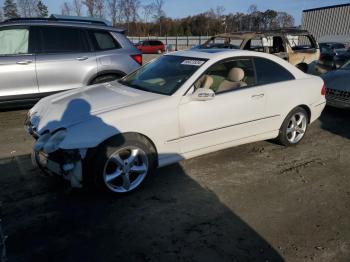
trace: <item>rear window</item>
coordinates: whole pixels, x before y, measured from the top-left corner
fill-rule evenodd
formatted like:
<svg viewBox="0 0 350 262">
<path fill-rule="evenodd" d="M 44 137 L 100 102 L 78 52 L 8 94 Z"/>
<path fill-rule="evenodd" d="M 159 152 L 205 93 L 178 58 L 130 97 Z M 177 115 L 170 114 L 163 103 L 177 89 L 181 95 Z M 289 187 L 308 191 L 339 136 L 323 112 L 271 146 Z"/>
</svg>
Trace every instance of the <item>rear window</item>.
<svg viewBox="0 0 350 262">
<path fill-rule="evenodd" d="M 158 41 L 150 41 L 151 43 L 151 45 L 157 46 L 158 45 L 162 45 L 162 42 Z"/>
<path fill-rule="evenodd" d="M 19 29 L 10 29 L 0 30 L 0 55 L 15 55 L 26 54 L 28 53 L 29 39 L 29 30 L 27 29 L 23 29 L 17 28 Z"/>
<path fill-rule="evenodd" d="M 88 47 L 86 42 L 87 42 L 83 34 L 82 30 L 76 28 L 54 27 L 41 27 L 40 31 L 42 47 L 42 52 L 47 53 L 61 53 L 80 52 L 84 52 L 88 51 Z"/>
<path fill-rule="evenodd" d="M 258 85 L 261 85 L 280 82 L 285 81 L 287 81 L 295 79 L 293 75 L 288 71 L 284 68 L 278 64 L 270 60 L 262 58 L 254 58 L 255 65 Z"/>
<path fill-rule="evenodd" d="M 105 31 L 91 31 L 90 34 L 91 37 L 96 50 L 102 51 L 107 50 L 117 49 L 121 48 L 121 47 L 117 41 L 113 38 L 109 32 Z"/>
</svg>

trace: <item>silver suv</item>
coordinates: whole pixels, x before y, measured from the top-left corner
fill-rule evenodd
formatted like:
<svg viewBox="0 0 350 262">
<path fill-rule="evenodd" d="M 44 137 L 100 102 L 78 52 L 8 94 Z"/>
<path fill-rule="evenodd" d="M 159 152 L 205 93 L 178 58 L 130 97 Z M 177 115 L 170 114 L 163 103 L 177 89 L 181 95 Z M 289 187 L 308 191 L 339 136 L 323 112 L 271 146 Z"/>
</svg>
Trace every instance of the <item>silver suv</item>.
<svg viewBox="0 0 350 262">
<path fill-rule="evenodd" d="M 0 106 L 5 107 L 31 104 L 41 98 L 53 93 L 83 86 L 115 80 L 137 69 L 142 63 L 142 55 L 124 35 L 124 31 L 110 26 L 102 20 L 52 16 L 47 19 L 10 19 L 0 24 Z"/>
</svg>

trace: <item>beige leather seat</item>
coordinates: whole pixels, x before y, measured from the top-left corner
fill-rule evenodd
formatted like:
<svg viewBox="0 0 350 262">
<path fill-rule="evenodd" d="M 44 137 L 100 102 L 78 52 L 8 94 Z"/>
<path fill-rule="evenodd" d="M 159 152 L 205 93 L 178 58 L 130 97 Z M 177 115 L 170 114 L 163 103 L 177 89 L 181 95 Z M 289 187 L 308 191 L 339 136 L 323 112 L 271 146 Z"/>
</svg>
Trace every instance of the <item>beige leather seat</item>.
<svg viewBox="0 0 350 262">
<path fill-rule="evenodd" d="M 195 87 L 197 88 L 201 88 L 210 89 L 212 86 L 214 81 L 212 77 L 208 75 L 204 75 L 196 82 Z"/>
<path fill-rule="evenodd" d="M 241 80 L 243 80 L 244 79 L 245 75 L 244 70 L 240 68 L 232 68 L 229 73 L 226 80 L 225 80 L 220 84 L 218 89 L 217 92 L 221 92 L 226 91 L 233 89 L 239 88 L 247 86 L 247 84 Z"/>
</svg>

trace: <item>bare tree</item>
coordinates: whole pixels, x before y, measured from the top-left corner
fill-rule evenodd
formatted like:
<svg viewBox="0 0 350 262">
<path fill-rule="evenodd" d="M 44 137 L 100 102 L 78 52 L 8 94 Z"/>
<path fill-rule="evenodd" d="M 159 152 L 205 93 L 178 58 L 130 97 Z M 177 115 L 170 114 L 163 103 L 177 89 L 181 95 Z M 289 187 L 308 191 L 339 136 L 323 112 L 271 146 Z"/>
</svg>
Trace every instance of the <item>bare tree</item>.
<svg viewBox="0 0 350 262">
<path fill-rule="evenodd" d="M 37 15 L 37 10 L 38 0 L 17 0 L 17 7 L 21 16 L 24 17 L 33 17 Z"/>
<path fill-rule="evenodd" d="M 123 17 L 124 22 L 127 24 L 128 30 L 129 30 L 130 21 L 131 22 L 136 22 L 138 18 L 138 11 L 140 7 L 140 1 L 138 0 L 122 0 L 121 3 L 120 7 L 122 12 L 121 14 Z"/>
<path fill-rule="evenodd" d="M 122 1 L 124 0 L 107 0 L 108 15 L 110 16 L 112 23 L 113 26 L 116 26 L 119 21 L 119 24 L 122 20 L 122 16 L 121 18 L 122 12 Z"/>
<path fill-rule="evenodd" d="M 82 14 L 82 1 L 80 0 L 73 0 L 72 3 L 72 8 L 74 12 L 77 16 L 81 16 Z"/>
<path fill-rule="evenodd" d="M 4 20 L 4 18 L 2 10 L 0 10 L 0 22 Z"/>
<path fill-rule="evenodd" d="M 103 0 L 95 0 L 95 16 L 97 16 L 101 18 L 104 17 L 105 5 L 104 7 L 105 1 Z"/>
<path fill-rule="evenodd" d="M 88 11 L 88 15 L 92 17 L 95 15 L 95 0 L 87 0 L 82 3 L 87 7 Z"/>
<path fill-rule="evenodd" d="M 72 11 L 72 8 L 70 3 L 68 2 L 64 2 L 61 8 L 61 14 L 64 15 L 68 16 L 71 15 Z"/>
<path fill-rule="evenodd" d="M 154 13 L 154 6 L 153 4 L 150 4 L 142 6 L 143 17 L 143 21 L 146 23 L 150 22 L 150 19 Z"/>
<path fill-rule="evenodd" d="M 154 6 L 154 17 L 159 24 L 159 34 L 161 37 L 162 33 L 162 19 L 165 15 L 165 13 L 163 9 L 164 7 L 165 1 L 163 0 L 154 0 L 153 4 Z"/>
</svg>

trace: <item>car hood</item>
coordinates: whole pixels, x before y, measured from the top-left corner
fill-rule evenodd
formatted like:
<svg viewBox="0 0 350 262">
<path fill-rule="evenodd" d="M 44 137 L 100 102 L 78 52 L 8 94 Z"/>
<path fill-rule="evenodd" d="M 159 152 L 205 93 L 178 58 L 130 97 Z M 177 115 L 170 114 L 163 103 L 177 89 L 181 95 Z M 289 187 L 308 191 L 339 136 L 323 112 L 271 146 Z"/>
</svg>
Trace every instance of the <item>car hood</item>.
<svg viewBox="0 0 350 262">
<path fill-rule="evenodd" d="M 39 101 L 29 112 L 31 125 L 34 131 L 40 134 L 46 131 L 52 132 L 58 129 L 67 128 L 71 126 L 88 120 L 102 114 L 117 110 L 164 97 L 163 95 L 143 91 L 127 87 L 115 81 L 115 82 L 108 83 L 80 88 L 72 90 L 46 97 Z"/>
<path fill-rule="evenodd" d="M 340 69 L 338 70 L 329 72 L 324 75 L 321 76 L 325 82 L 326 88 L 342 90 L 343 91 L 350 91 L 350 70 Z"/>
</svg>

